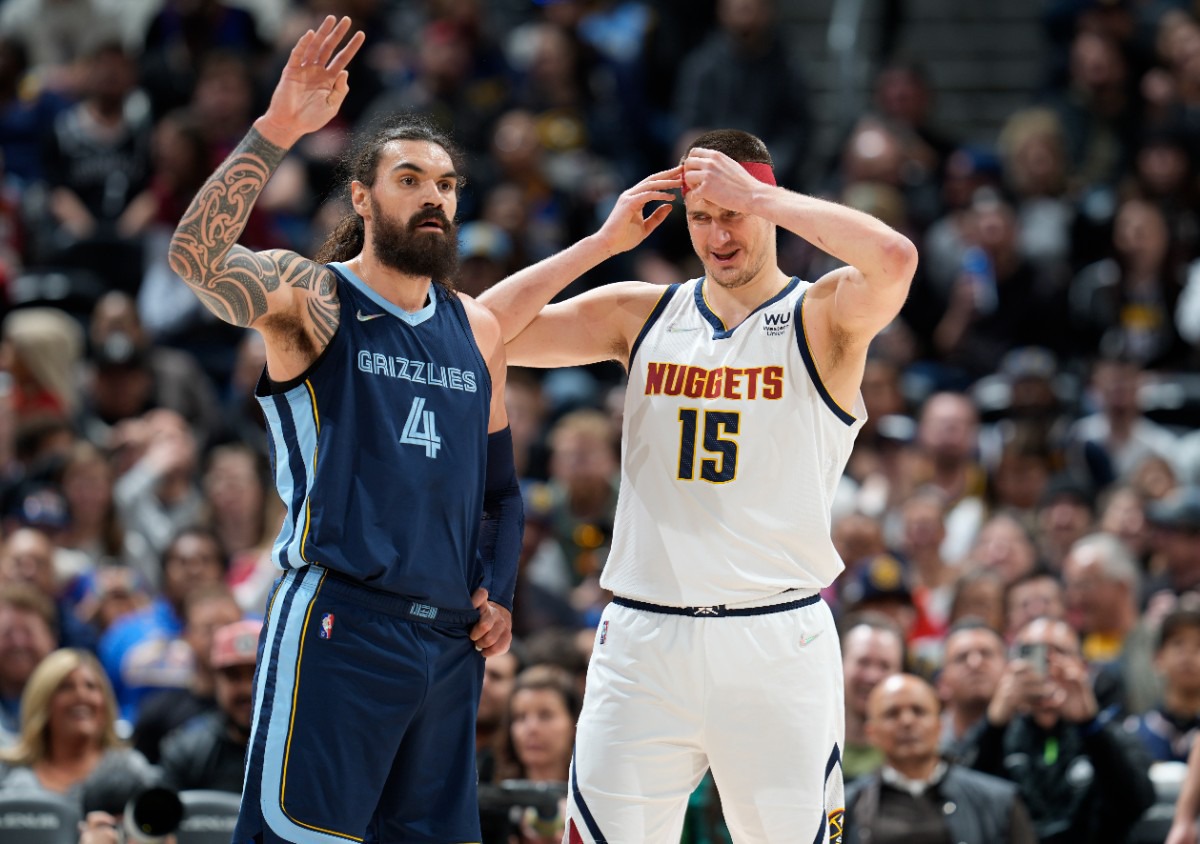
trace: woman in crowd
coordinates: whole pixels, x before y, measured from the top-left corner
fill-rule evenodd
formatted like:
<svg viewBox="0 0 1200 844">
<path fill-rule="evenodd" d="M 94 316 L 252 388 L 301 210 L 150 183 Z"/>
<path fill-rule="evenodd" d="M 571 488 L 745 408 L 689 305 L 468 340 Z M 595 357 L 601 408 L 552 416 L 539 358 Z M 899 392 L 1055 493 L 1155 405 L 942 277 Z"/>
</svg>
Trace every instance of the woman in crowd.
<svg viewBox="0 0 1200 844">
<path fill-rule="evenodd" d="M 14 746 L 0 755 L 0 793 L 53 793 L 82 801 L 85 788 L 99 784 L 109 778 L 126 783 L 135 778 L 150 786 L 157 773 L 141 754 L 121 746 L 115 731 L 116 705 L 112 690 L 99 663 L 90 653 L 73 649 L 60 649 L 49 654 L 31 675 L 22 696 L 20 737 Z"/>
</svg>

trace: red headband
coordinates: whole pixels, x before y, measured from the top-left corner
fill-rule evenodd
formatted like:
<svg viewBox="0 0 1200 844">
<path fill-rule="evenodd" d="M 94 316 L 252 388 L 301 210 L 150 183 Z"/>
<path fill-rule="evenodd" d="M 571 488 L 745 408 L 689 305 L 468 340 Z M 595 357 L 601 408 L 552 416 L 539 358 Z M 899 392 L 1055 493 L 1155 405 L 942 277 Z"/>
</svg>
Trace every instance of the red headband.
<svg viewBox="0 0 1200 844">
<path fill-rule="evenodd" d="M 773 186 L 777 184 L 771 165 L 763 163 L 751 162 L 738 162 L 748 173 L 761 182 Z M 682 185 L 682 195 L 686 196 L 689 190 L 685 179 Z"/>
</svg>

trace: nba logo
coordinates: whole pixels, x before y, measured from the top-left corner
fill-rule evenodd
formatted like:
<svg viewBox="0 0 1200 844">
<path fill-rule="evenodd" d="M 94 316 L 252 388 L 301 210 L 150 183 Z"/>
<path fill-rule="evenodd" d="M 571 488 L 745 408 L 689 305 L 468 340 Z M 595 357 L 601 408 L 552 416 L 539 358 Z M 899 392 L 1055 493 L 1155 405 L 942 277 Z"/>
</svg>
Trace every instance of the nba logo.
<svg viewBox="0 0 1200 844">
<path fill-rule="evenodd" d="M 606 642 L 608 626 L 609 623 L 606 619 L 602 624 L 600 632 L 599 640 L 599 644 L 602 645 Z"/>
<path fill-rule="evenodd" d="M 327 613 L 322 617 L 321 626 L 319 633 L 319 637 L 323 639 L 331 639 L 332 631 L 335 616 L 331 613 Z"/>
</svg>

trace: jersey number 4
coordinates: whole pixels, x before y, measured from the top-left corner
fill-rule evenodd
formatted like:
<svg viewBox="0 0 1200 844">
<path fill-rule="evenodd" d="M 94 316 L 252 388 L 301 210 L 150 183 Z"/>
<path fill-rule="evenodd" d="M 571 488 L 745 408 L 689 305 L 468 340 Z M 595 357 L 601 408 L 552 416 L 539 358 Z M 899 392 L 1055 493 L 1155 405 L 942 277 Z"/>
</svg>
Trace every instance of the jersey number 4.
<svg viewBox="0 0 1200 844">
<path fill-rule="evenodd" d="M 737 434 L 739 430 L 740 413 L 728 411 L 704 411 L 703 449 L 716 457 L 702 458 L 700 462 L 700 478 L 711 483 L 723 483 L 733 480 L 736 474 L 737 444 L 734 440 L 722 438 L 722 434 Z M 682 480 L 694 480 L 694 473 L 699 411 L 694 409 L 680 409 L 679 414 L 681 425 L 681 439 L 678 469 L 678 478 Z"/>
<path fill-rule="evenodd" d="M 442 442 L 441 438 L 436 431 L 435 416 L 434 411 L 424 411 L 425 399 L 421 397 L 415 397 L 405 424 L 400 440 L 401 444 L 409 444 L 424 447 L 427 457 L 436 458 Z"/>
</svg>

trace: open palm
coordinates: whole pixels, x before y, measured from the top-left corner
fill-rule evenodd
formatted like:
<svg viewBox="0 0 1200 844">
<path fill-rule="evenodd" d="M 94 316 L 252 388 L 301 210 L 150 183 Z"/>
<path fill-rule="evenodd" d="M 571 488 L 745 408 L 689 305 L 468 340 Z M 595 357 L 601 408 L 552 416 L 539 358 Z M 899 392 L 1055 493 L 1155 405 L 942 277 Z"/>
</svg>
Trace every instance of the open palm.
<svg viewBox="0 0 1200 844">
<path fill-rule="evenodd" d="M 360 30 L 334 56 L 334 51 L 350 29 L 351 21 L 347 16 L 339 21 L 328 15 L 316 31 L 309 30 L 301 37 L 292 51 L 271 99 L 266 116 L 270 123 L 297 137 L 320 129 L 337 113 L 348 91 L 346 67 L 363 43 L 365 36 Z"/>
</svg>

